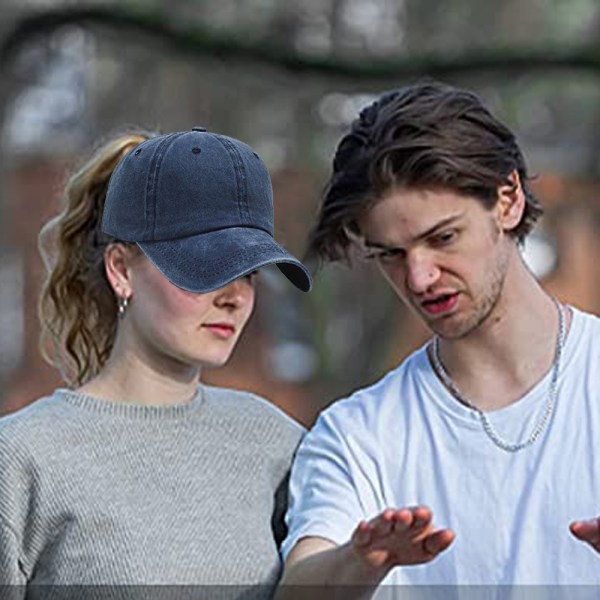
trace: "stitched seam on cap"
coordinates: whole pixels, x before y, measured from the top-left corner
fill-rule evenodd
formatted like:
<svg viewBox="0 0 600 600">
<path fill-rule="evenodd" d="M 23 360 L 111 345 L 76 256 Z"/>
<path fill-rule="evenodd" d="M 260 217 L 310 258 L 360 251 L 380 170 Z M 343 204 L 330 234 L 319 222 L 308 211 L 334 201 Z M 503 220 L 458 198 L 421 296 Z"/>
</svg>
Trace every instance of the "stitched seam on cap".
<svg viewBox="0 0 600 600">
<path fill-rule="evenodd" d="M 281 249 L 271 244 L 265 243 L 248 248 L 239 249 L 235 255 L 211 260 L 210 264 L 205 264 L 199 265 L 197 260 L 192 256 L 178 256 L 178 263 L 171 262 L 174 257 L 165 249 L 159 248 L 153 249 L 170 263 L 168 268 L 184 276 L 190 276 L 190 271 L 184 271 L 182 267 L 188 266 L 195 270 L 210 276 L 222 272 L 223 269 L 248 262 L 263 255 L 265 251 L 269 251 L 272 259 L 279 260 L 272 255 L 279 254 L 282 258 L 289 259 L 289 256 Z"/>
<path fill-rule="evenodd" d="M 247 180 L 244 165 L 239 151 L 235 144 L 225 137 L 217 136 L 217 138 L 226 148 L 232 160 L 236 174 L 237 192 L 238 206 L 242 223 L 248 223 L 250 220 L 250 215 L 247 203 Z"/>
<path fill-rule="evenodd" d="M 251 229 L 266 233 L 269 237 L 274 238 L 269 230 L 254 224 L 241 226 L 237 224 L 234 224 L 226 226 L 219 224 L 212 228 L 204 229 L 201 231 L 197 231 L 175 237 L 170 236 L 152 240 L 142 240 L 144 241 L 160 243 L 161 242 L 170 242 L 189 239 L 202 235 L 213 233 L 217 231 L 226 231 L 230 229 L 242 229 L 246 230 Z"/>
<path fill-rule="evenodd" d="M 154 240 L 156 235 L 156 199 L 155 197 L 159 175 L 163 157 L 171 143 L 176 138 L 183 134 L 181 133 L 168 136 L 160 142 L 156 150 L 153 158 L 153 162 L 148 180 L 146 192 L 146 217 L 148 228 L 151 233 L 151 240 Z M 152 201 L 148 202 L 151 197 Z"/>
</svg>

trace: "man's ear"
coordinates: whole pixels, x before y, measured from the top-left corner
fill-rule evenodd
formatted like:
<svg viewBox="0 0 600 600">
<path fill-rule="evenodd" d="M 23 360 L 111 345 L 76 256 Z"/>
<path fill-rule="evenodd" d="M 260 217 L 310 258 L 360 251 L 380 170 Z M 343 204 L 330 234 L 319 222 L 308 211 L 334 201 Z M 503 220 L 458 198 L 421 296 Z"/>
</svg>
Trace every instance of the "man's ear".
<svg viewBox="0 0 600 600">
<path fill-rule="evenodd" d="M 132 295 L 130 271 L 130 266 L 132 258 L 132 253 L 126 245 L 122 243 L 116 242 L 108 245 L 104 253 L 104 265 L 107 278 L 116 296 L 122 298 L 128 299 Z"/>
<path fill-rule="evenodd" d="M 525 208 L 525 195 L 523 190 L 518 172 L 515 170 L 508 175 L 506 183 L 498 187 L 498 201 L 496 207 L 496 211 L 498 223 L 502 230 L 508 232 L 514 230 L 521 222 Z"/>
</svg>

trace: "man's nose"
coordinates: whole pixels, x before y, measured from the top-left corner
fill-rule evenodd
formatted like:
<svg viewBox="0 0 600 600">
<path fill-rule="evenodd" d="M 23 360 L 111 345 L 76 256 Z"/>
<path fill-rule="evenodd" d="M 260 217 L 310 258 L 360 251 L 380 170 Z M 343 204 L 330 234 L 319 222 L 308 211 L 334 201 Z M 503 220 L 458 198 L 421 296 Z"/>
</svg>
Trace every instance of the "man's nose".
<svg viewBox="0 0 600 600">
<path fill-rule="evenodd" d="M 431 259 L 428 255 L 422 254 L 408 254 L 406 262 L 406 281 L 408 289 L 416 294 L 421 294 L 427 292 L 438 279 L 440 274 L 439 268 Z"/>
</svg>

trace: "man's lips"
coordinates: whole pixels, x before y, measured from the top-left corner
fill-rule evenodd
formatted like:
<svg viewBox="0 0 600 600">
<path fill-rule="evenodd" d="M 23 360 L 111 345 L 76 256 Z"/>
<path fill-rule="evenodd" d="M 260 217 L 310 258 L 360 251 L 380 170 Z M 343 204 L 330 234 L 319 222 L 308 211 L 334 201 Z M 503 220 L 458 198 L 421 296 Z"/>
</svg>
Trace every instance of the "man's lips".
<svg viewBox="0 0 600 600">
<path fill-rule="evenodd" d="M 446 313 L 454 309 L 458 301 L 458 292 L 432 295 L 420 300 L 420 304 L 426 312 L 432 315 L 438 315 Z"/>
</svg>

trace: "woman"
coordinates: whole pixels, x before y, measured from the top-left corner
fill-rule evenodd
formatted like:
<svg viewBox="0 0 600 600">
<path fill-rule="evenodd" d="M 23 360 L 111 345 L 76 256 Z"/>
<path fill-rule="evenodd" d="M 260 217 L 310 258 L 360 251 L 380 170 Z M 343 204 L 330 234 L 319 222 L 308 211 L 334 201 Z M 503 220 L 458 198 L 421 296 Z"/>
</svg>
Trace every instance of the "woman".
<svg viewBox="0 0 600 600">
<path fill-rule="evenodd" d="M 306 268 L 273 241 L 271 185 L 266 167 L 252 149 L 237 140 L 195 128 L 191 131 L 155 137 L 140 133 L 120 137 L 103 146 L 66 185 L 66 209 L 45 227 L 39 238 L 50 269 L 40 304 L 46 341 L 53 341 L 69 389 L 61 389 L 0 421 L 0 583 L 14 586 L 124 584 L 263 584 L 265 595 L 280 573 L 276 537 L 280 532 L 283 507 L 280 492 L 302 429 L 267 401 L 247 393 L 211 387 L 197 383 L 202 367 L 223 365 L 228 359 L 253 309 L 255 270 L 273 263 L 299 288 L 308 292 L 311 282 Z M 51 257 L 46 247 L 54 235 L 55 251 Z"/>
</svg>

